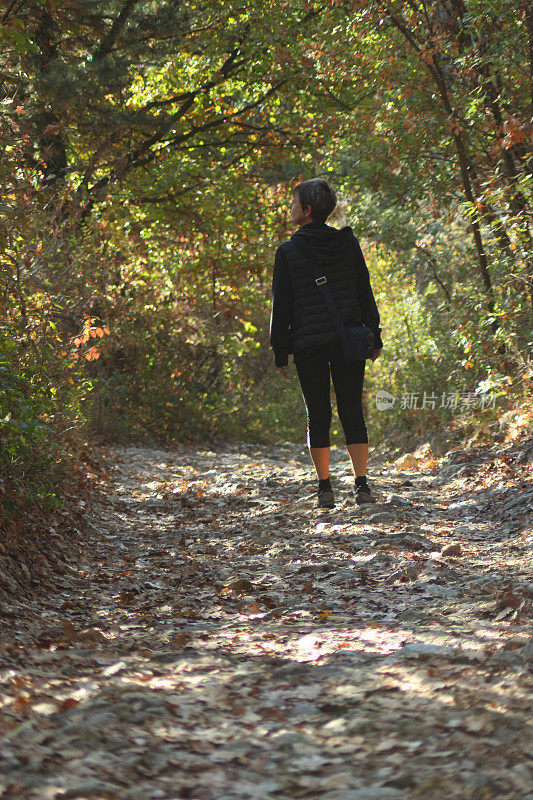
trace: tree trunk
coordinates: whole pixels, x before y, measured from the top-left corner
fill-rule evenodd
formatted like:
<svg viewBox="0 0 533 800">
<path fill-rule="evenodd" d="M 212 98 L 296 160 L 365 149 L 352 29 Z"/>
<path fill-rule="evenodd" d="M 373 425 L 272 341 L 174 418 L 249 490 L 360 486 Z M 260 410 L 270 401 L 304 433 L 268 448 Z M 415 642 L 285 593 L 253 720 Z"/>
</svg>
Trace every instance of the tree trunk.
<svg viewBox="0 0 533 800">
<path fill-rule="evenodd" d="M 437 86 L 442 106 L 452 127 L 452 135 L 458 157 L 463 188 L 466 198 L 473 210 L 476 206 L 469 171 L 470 166 L 466 148 L 460 129 L 459 123 L 455 118 L 454 112 L 449 95 L 445 76 L 439 66 L 436 56 L 431 62 L 421 60 Z M 487 309 L 492 316 L 495 312 L 494 299 L 494 292 L 488 266 L 488 262 L 483 242 L 479 223 L 475 218 L 471 224 L 479 272 L 487 299 Z M 387 5 L 385 10 L 394 27 L 401 33 L 409 44 L 420 57 L 422 55 L 421 48 L 414 35 L 409 29 L 401 17 L 397 16 Z M 495 334 L 500 327 L 498 321 L 494 318 L 491 324 L 492 329 Z"/>
<path fill-rule="evenodd" d="M 63 181 L 66 173 L 67 163 L 67 148 L 64 136 L 64 129 L 61 123 L 61 119 L 48 106 L 45 86 L 49 78 L 48 74 L 51 66 L 59 57 L 58 50 L 55 43 L 56 35 L 54 28 L 54 22 L 47 3 L 40 8 L 38 16 L 38 26 L 34 36 L 40 52 L 36 56 L 37 66 L 36 73 L 39 77 L 41 85 L 38 89 L 37 95 L 41 101 L 32 119 L 35 130 L 35 137 L 39 144 L 40 157 L 39 166 L 43 174 L 42 183 L 43 188 L 49 188 Z"/>
</svg>

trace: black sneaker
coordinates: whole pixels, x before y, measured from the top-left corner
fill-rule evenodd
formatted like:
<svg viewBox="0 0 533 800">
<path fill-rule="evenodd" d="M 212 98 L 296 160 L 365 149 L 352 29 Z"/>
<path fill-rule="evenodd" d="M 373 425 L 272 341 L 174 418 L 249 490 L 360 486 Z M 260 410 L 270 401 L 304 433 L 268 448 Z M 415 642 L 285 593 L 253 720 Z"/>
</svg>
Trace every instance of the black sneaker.
<svg viewBox="0 0 533 800">
<path fill-rule="evenodd" d="M 335 503 L 333 491 L 329 490 L 320 490 L 319 488 L 318 492 L 317 503 L 317 507 L 324 508 L 333 508 L 335 505 Z"/>
<path fill-rule="evenodd" d="M 368 484 L 369 483 L 364 484 L 355 486 L 355 500 L 358 505 L 372 503 L 376 503 L 376 498 Z"/>
</svg>

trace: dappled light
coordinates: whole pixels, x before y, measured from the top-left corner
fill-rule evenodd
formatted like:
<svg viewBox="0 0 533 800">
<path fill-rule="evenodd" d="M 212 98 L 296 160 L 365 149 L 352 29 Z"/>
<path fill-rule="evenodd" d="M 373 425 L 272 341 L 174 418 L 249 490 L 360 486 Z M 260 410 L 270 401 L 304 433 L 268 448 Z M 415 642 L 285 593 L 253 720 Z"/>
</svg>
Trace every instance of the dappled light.
<svg viewBox="0 0 533 800">
<path fill-rule="evenodd" d="M 532 111 L 533 5 L 525 0 L 408 0 L 292 0 L 248 2 L 200 0 L 7 0 L 0 11 L 0 800 L 533 800 L 530 753 L 533 496 L 533 124 Z"/>
<path fill-rule="evenodd" d="M 346 457 L 339 448 L 331 453 L 339 488 L 339 506 L 327 511 L 314 509 L 305 452 L 299 446 L 284 447 L 284 462 L 272 460 L 270 448 L 233 445 L 217 450 L 186 447 L 166 452 L 145 447 L 111 448 L 101 451 L 100 490 L 91 507 L 87 536 L 68 570 L 58 578 L 56 593 L 17 607 L 17 616 L 3 628 L 0 717 L 6 730 L 0 757 L 6 790 L 19 786 L 26 798 L 97 795 L 138 800 L 145 797 L 253 798 L 322 796 L 329 799 L 426 797 L 434 791 L 475 799 L 480 786 L 487 797 L 520 797 L 528 788 L 521 766 L 528 693 L 526 666 L 531 654 L 527 574 L 514 556 L 530 525 L 530 488 L 507 496 L 512 516 L 495 528 L 482 512 L 493 491 L 489 484 L 477 492 L 475 505 L 470 504 L 466 477 L 448 484 L 445 495 L 438 484 L 446 465 L 430 473 L 400 471 L 376 452 L 373 457 L 383 494 L 373 508 L 350 504 Z M 511 445 L 505 458 L 518 461 L 523 450 Z M 443 555 L 451 541 L 459 547 L 459 555 Z M 211 476 L 202 481 L 202 464 L 212 465 Z"/>
</svg>

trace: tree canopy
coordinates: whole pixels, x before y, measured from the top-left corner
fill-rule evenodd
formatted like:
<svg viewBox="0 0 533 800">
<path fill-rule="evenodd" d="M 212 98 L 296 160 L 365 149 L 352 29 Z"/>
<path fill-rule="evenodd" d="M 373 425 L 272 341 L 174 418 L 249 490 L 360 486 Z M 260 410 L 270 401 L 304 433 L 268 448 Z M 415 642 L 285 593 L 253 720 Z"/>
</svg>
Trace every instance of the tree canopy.
<svg viewBox="0 0 533 800">
<path fill-rule="evenodd" d="M 125 439 L 144 436 L 170 440 L 209 435 L 267 440 L 300 438 L 303 422 L 300 396 L 294 385 L 281 391 L 271 364 L 267 333 L 272 263 L 276 245 L 291 234 L 288 211 L 291 189 L 301 178 L 324 176 L 338 189 L 340 203 L 330 224 L 351 224 L 365 251 L 381 316 L 385 350 L 368 379 L 367 400 L 382 386 L 397 394 L 451 389 L 495 393 L 500 408 L 455 415 L 446 407 L 408 413 L 408 424 L 419 430 L 438 424 L 482 428 L 505 409 L 530 401 L 533 298 L 533 246 L 531 229 L 533 120 L 533 12 L 526 0 L 295 2 L 266 3 L 69 0 L 11 0 L 0 19 L 0 152 L 0 257 L 2 329 L 0 348 L 0 440 L 4 489 L 15 505 L 31 471 L 39 488 L 30 495 L 55 501 L 60 468 L 77 439 L 96 433 Z M 405 422 L 406 409 L 397 408 L 371 421 L 374 432 Z"/>
</svg>

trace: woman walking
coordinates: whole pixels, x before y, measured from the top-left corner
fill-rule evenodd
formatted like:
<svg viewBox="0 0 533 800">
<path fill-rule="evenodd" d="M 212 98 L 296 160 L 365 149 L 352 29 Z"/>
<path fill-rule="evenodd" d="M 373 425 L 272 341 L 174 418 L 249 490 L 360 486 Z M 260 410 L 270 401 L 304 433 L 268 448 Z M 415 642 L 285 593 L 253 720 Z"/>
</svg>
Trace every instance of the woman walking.
<svg viewBox="0 0 533 800">
<path fill-rule="evenodd" d="M 274 353 L 275 365 L 283 376 L 287 378 L 288 355 L 292 352 L 307 411 L 307 441 L 318 479 L 317 506 L 330 508 L 334 506 L 334 497 L 329 474 L 330 443 L 329 432 L 332 415 L 330 399 L 330 375 L 333 382 L 339 415 L 355 477 L 355 499 L 358 504 L 376 502 L 367 480 L 368 438 L 362 405 L 365 360 L 347 361 L 343 353 L 339 334 L 315 280 L 317 276 L 316 263 L 320 263 L 319 272 L 326 276 L 329 289 L 344 324 L 363 324 L 374 333 L 373 362 L 382 350 L 380 319 L 370 283 L 369 274 L 360 246 L 350 227 L 337 229 L 327 225 L 326 220 L 336 206 L 336 194 L 324 179 L 312 179 L 301 182 L 295 187 L 290 208 L 291 221 L 300 226 L 290 239 L 279 246 L 276 253 L 272 289 L 273 294 L 270 327 L 270 343 Z"/>
</svg>

